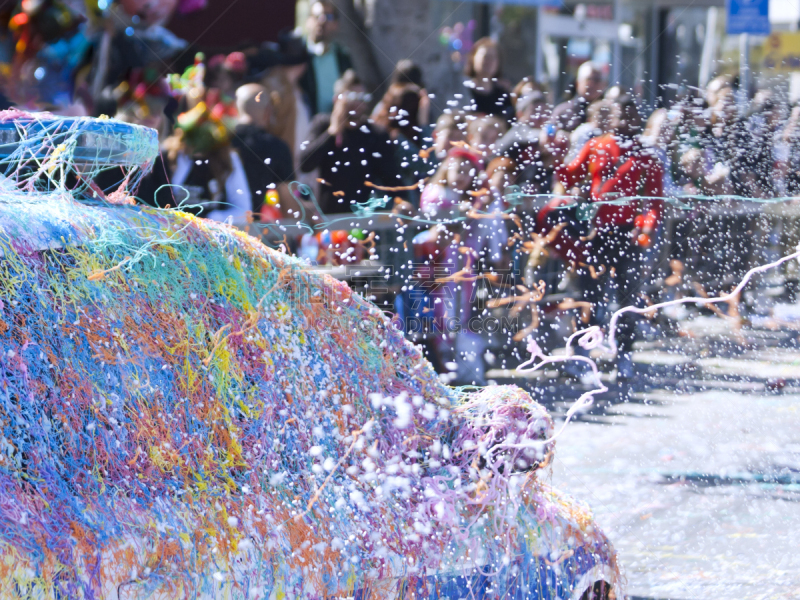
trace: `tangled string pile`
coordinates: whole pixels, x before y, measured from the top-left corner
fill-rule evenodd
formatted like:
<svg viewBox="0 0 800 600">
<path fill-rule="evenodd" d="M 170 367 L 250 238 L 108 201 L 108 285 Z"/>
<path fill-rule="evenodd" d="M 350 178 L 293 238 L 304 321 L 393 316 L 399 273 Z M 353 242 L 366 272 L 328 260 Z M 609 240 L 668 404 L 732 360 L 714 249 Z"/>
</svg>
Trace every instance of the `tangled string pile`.
<svg viewBox="0 0 800 600">
<path fill-rule="evenodd" d="M 158 151 L 158 139 L 156 130 L 121 123 L 108 119 L 88 119 L 84 118 L 56 119 L 46 113 L 33 114 L 12 110 L 0 111 L 0 171 L 3 176 L 2 191 L 21 191 L 29 194 L 66 191 L 76 197 L 88 196 L 118 203 L 128 201 L 128 192 L 137 188 L 141 178 L 151 170 Z M 107 199 L 92 181 L 99 173 L 114 169 L 121 170 L 120 189 Z"/>
<path fill-rule="evenodd" d="M 589 513 L 536 480 L 535 470 L 550 461 L 553 424 L 546 412 L 517 387 L 489 388 L 469 395 L 444 387 L 423 357 L 379 311 L 336 280 L 311 274 L 304 263 L 273 251 L 243 233 L 180 212 L 92 201 L 78 202 L 56 152 L 76 160 L 81 125 L 48 146 L 55 132 L 17 114 L 13 122 L 19 133 L 16 159 L 29 165 L 7 170 L 0 205 L 0 585 L 20 598 L 333 598 L 435 598 L 448 591 L 428 578 L 431 569 L 451 575 L 452 590 L 481 585 L 500 597 L 538 581 L 539 588 L 569 593 L 578 572 L 604 561 L 616 569 L 613 549 L 592 525 Z M 128 163 L 152 164 L 153 155 L 145 137 Z M 94 167 L 86 161 L 72 169 L 87 183 Z"/>
</svg>

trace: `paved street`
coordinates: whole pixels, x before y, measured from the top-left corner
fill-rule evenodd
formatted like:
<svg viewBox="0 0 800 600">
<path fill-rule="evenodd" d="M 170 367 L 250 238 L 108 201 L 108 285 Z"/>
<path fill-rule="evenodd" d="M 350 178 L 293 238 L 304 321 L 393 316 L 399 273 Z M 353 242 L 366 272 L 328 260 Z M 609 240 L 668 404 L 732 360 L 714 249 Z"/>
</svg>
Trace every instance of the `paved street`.
<svg viewBox="0 0 800 600">
<path fill-rule="evenodd" d="M 619 552 L 631 597 L 664 600 L 800 598 L 800 352 L 785 345 L 786 337 L 755 330 L 732 339 L 713 331 L 717 324 L 709 320 L 706 335 L 645 345 L 635 356 L 642 381 L 627 402 L 613 389 L 587 414 L 568 426 L 557 445 L 556 460 L 548 476 L 554 485 L 587 502 Z M 557 378 L 527 382 L 554 414 L 562 413 L 575 393 L 574 387 Z M 727 352 L 713 352 L 723 346 Z"/>
<path fill-rule="evenodd" d="M 685 394 L 654 392 L 642 396 L 637 402 L 616 406 L 606 411 L 608 417 L 596 423 L 582 421 L 567 428 L 559 443 L 551 482 L 591 504 L 597 518 L 620 552 L 631 595 L 649 598 L 692 599 L 795 598 L 800 596 L 800 394 L 773 396 L 719 390 Z M 768 482 L 749 481 L 760 476 L 775 480 Z"/>
</svg>

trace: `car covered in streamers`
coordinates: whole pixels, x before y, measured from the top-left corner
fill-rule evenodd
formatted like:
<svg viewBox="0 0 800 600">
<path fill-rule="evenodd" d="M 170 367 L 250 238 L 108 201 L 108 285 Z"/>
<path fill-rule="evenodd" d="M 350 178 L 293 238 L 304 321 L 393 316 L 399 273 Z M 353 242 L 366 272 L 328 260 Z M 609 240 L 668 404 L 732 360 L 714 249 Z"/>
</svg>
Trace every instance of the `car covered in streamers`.
<svg viewBox="0 0 800 600">
<path fill-rule="evenodd" d="M 154 131 L 109 120 L 69 119 L 7 111 L 0 114 L 0 360 L 0 587 L 7 598 L 502 599 L 560 599 L 623 598 L 615 551 L 585 508 L 537 477 L 554 456 L 553 422 L 544 409 L 517 387 L 490 387 L 469 392 L 443 386 L 428 362 L 379 309 L 336 280 L 310 272 L 307 263 L 269 249 L 247 234 L 176 209 L 149 209 L 132 200 L 138 178 L 152 166 L 159 148 Z M 120 189 L 106 197 L 91 181 L 100 170 L 122 172 Z"/>
</svg>

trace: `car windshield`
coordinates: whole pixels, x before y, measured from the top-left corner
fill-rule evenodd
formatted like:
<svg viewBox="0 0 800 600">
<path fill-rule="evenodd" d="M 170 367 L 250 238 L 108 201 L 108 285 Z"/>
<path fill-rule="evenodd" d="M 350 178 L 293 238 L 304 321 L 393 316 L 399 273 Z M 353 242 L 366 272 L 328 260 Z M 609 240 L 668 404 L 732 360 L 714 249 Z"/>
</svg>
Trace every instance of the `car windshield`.
<svg viewBox="0 0 800 600">
<path fill-rule="evenodd" d="M 122 190 L 135 190 L 139 181 L 151 169 L 158 152 L 157 133 L 151 129 L 110 120 L 78 118 L 58 118 L 43 114 L 32 114 L 13 110 L 0 113 L 0 171 L 4 178 L 4 188 L 14 186 L 24 191 L 52 192 L 68 190 L 75 197 L 95 198 L 99 195 L 105 196 L 92 181 L 101 173 L 113 170 L 122 174 Z"/>
</svg>

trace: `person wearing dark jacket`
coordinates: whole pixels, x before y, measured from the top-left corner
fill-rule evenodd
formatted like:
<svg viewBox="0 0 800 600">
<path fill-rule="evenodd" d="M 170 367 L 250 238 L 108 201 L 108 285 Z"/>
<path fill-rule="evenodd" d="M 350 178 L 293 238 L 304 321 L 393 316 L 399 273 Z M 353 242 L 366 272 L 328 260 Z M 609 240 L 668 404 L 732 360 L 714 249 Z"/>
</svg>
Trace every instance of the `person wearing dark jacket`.
<svg viewBox="0 0 800 600">
<path fill-rule="evenodd" d="M 556 106 L 553 111 L 549 122 L 554 125 L 557 129 L 572 132 L 580 125 L 587 121 L 587 111 L 590 104 L 602 97 L 605 84 L 603 76 L 599 69 L 592 62 L 585 62 L 578 69 L 576 80 L 576 96 Z"/>
<path fill-rule="evenodd" d="M 333 111 L 330 115 L 320 113 L 312 121 L 309 139 L 300 153 L 300 168 L 304 173 L 319 168 L 320 187 L 319 204 L 322 212 L 328 214 L 352 211 L 352 205 L 366 203 L 372 195 L 372 186 L 397 186 L 402 183 L 395 167 L 394 148 L 386 134 L 367 122 L 368 96 L 353 70 L 348 70 L 336 84 Z"/>
<path fill-rule="evenodd" d="M 554 169 L 551 164 L 554 159 L 552 155 L 547 153 L 541 142 L 542 128 L 548 117 L 546 98 L 539 90 L 533 90 L 516 100 L 516 122 L 495 144 L 494 150 L 497 156 L 505 156 L 514 161 L 518 167 L 517 182 L 527 194 L 549 194 L 552 190 Z"/>
<path fill-rule="evenodd" d="M 319 0 L 312 4 L 308 21 L 308 35 L 307 44 L 310 56 L 308 68 L 300 80 L 300 85 L 305 93 L 311 116 L 321 113 L 330 113 L 333 108 L 332 100 L 334 84 L 347 70 L 353 67 L 348 51 L 332 40 L 338 30 L 339 11 L 331 1 Z"/>
<path fill-rule="evenodd" d="M 490 38 L 486 37 L 478 40 L 468 54 L 464 71 L 467 78 L 464 84 L 468 91 L 471 102 L 470 109 L 479 114 L 497 116 L 510 120 L 513 115 L 513 108 L 510 93 L 504 82 L 497 80 L 501 75 L 501 60 L 498 44 Z"/>
<path fill-rule="evenodd" d="M 231 143 L 238 153 L 244 170 L 251 193 L 252 210 L 255 215 L 260 215 L 269 190 L 276 190 L 292 178 L 293 170 L 293 162 L 290 149 L 284 141 L 266 131 L 272 110 L 270 96 L 263 86 L 256 84 L 247 84 L 236 90 L 236 99 L 239 116 Z M 282 205 L 287 195 L 284 190 L 280 189 Z"/>
</svg>

